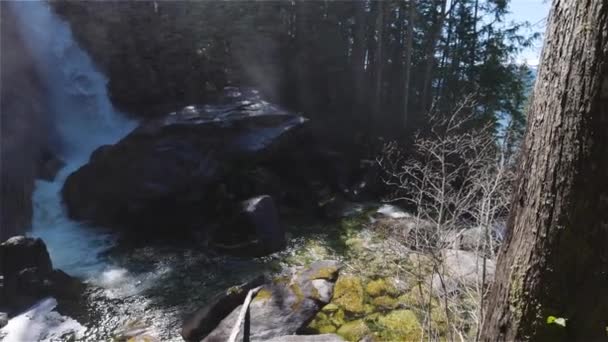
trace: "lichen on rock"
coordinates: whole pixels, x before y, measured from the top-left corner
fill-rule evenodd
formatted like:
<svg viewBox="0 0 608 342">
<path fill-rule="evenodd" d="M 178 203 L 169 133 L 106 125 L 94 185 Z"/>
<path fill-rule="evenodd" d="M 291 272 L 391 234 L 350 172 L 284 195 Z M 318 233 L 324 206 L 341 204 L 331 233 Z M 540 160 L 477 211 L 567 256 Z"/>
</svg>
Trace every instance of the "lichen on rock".
<svg viewBox="0 0 608 342">
<path fill-rule="evenodd" d="M 394 296 L 398 294 L 398 291 L 393 284 L 391 279 L 381 278 L 374 280 L 370 281 L 366 286 L 366 291 L 370 296 L 375 297 L 381 296 L 386 294 L 389 295 Z"/>
<path fill-rule="evenodd" d="M 379 296 L 381 297 L 377 297 L 372 300 L 372 304 L 379 309 L 384 310 L 388 310 L 397 308 L 400 304 L 398 300 L 389 296 Z"/>
<path fill-rule="evenodd" d="M 253 301 L 260 301 L 269 300 L 271 297 L 272 299 L 272 293 L 269 289 L 265 288 L 261 288 L 253 299 Z"/>
<path fill-rule="evenodd" d="M 362 339 L 371 332 L 367 325 L 363 320 L 359 319 L 354 321 L 349 322 L 343 325 L 337 330 L 337 334 L 341 336 L 347 340 L 356 342 Z"/>
<path fill-rule="evenodd" d="M 384 329 L 380 333 L 381 340 L 392 341 L 417 341 L 421 339 L 422 329 L 420 322 L 412 310 L 395 310 L 384 316 L 379 317 L 377 321 L 378 325 Z"/>
<path fill-rule="evenodd" d="M 340 276 L 337 281 L 334 288 L 334 297 L 333 302 L 343 308 L 347 311 L 353 313 L 360 313 L 364 312 L 364 291 L 359 277 L 348 275 L 350 276 Z"/>
</svg>

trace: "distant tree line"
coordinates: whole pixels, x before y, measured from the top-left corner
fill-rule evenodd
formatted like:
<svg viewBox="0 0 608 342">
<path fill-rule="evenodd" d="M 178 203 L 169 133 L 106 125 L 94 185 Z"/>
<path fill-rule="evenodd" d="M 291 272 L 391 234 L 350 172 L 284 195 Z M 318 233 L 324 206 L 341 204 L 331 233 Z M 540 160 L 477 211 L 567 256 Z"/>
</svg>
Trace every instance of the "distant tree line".
<svg viewBox="0 0 608 342">
<path fill-rule="evenodd" d="M 375 137 L 380 135 L 397 138 L 428 127 L 428 111 L 448 112 L 465 96 L 475 93 L 477 105 L 472 109 L 479 124 L 498 124 L 500 115 L 512 118 L 510 128 L 520 132 L 524 125 L 523 109 L 530 80 L 529 69 L 514 62 L 515 53 L 534 39 L 520 34 L 521 24 L 506 24 L 508 0 L 396 0 L 364 1 L 265 1 L 77 2 L 55 2 L 55 8 L 75 26 L 76 37 L 95 52 L 94 57 L 109 74 L 113 97 L 123 102 L 152 103 L 170 97 L 177 103 L 206 100 L 202 93 L 219 89 L 227 84 L 250 85 L 259 89 L 270 99 L 302 112 L 320 125 L 345 128 L 334 132 L 350 136 Z M 134 79 L 120 83 L 114 79 L 131 75 Z"/>
</svg>

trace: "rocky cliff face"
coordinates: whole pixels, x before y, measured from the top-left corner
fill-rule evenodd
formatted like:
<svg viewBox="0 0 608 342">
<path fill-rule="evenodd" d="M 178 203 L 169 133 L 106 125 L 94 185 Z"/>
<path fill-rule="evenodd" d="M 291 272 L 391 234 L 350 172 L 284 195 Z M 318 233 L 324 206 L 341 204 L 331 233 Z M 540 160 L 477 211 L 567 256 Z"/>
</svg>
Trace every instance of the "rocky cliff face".
<svg viewBox="0 0 608 342">
<path fill-rule="evenodd" d="M 6 2 L 2 2 L 0 10 L 1 15 L 0 24 L 1 43 L 0 50 L 2 51 L 0 81 L 2 85 L 0 97 L 0 153 L 1 157 L 0 206 L 0 240 L 22 232 L 30 223 L 32 212 L 32 192 L 34 188 L 34 181 L 38 174 L 39 163 L 43 155 L 43 146 L 46 146 L 48 135 L 48 115 L 45 103 L 45 91 L 33 59 L 20 35 L 15 16 L 11 14 L 11 10 Z"/>
</svg>

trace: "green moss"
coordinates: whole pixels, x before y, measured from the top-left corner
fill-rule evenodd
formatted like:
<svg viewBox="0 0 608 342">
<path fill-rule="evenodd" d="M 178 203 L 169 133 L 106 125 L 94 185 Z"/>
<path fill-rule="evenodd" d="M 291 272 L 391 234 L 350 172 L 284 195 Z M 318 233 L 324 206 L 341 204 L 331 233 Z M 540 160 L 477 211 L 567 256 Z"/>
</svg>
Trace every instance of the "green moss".
<svg viewBox="0 0 608 342">
<path fill-rule="evenodd" d="M 348 341 L 358 342 L 371 332 L 370 331 L 366 324 L 363 320 L 354 320 L 356 321 L 349 322 L 343 325 L 337 330 L 337 334 L 341 336 Z"/>
<path fill-rule="evenodd" d="M 326 305 L 322 308 L 323 313 L 324 312 L 334 312 L 338 310 L 339 308 L 336 304 L 330 303 Z"/>
<path fill-rule="evenodd" d="M 264 301 L 270 299 L 272 296 L 272 292 L 266 288 L 261 288 L 253 299 L 253 301 Z"/>
<path fill-rule="evenodd" d="M 404 294 L 397 298 L 399 304 L 409 307 L 415 307 L 419 308 L 428 306 L 430 300 L 431 307 L 435 307 L 439 306 L 439 302 L 437 298 L 431 295 L 427 286 L 423 285 L 420 287 L 416 286 Z"/>
<path fill-rule="evenodd" d="M 380 333 L 381 340 L 400 341 L 417 341 L 421 339 L 422 328 L 415 314 L 410 310 L 395 310 L 384 316 L 378 318 L 377 323 L 383 329 Z"/>
<path fill-rule="evenodd" d="M 334 279 L 335 276 L 338 271 L 338 267 L 329 266 L 327 267 L 321 267 L 314 273 L 309 277 L 310 280 L 319 279 Z"/>
<path fill-rule="evenodd" d="M 226 290 L 227 295 L 238 294 L 244 291 L 243 290 L 240 286 L 232 286 Z"/>
<path fill-rule="evenodd" d="M 293 310 L 297 310 L 300 306 L 302 302 L 304 299 L 304 295 L 301 289 L 298 284 L 292 283 L 289 287 L 293 293 L 296 297 L 296 301 L 292 304 L 292 308 Z"/>
<path fill-rule="evenodd" d="M 345 318 L 345 314 L 344 310 L 340 309 L 339 309 L 330 316 L 329 320 L 333 325 L 337 326 L 341 326 L 346 323 Z"/>
<path fill-rule="evenodd" d="M 287 276 L 278 276 L 273 279 L 273 283 L 279 285 L 284 285 L 289 284 L 291 278 Z"/>
<path fill-rule="evenodd" d="M 400 305 L 399 300 L 396 299 L 388 296 L 382 296 L 375 298 L 372 300 L 372 304 L 378 308 L 382 310 L 389 310 L 397 308 Z"/>
<path fill-rule="evenodd" d="M 346 311 L 354 313 L 360 313 L 364 312 L 363 299 L 364 301 L 364 291 L 360 279 L 355 276 L 340 276 L 336 282 L 334 289 L 334 293 L 332 302 L 345 309 Z"/>
<path fill-rule="evenodd" d="M 337 329 L 336 328 L 335 326 L 331 325 L 325 325 L 318 328 L 318 332 L 321 334 L 326 334 L 335 333 Z"/>
<path fill-rule="evenodd" d="M 370 296 L 374 297 L 381 296 L 387 294 L 392 296 L 396 296 L 399 292 L 395 287 L 390 279 L 381 278 L 376 280 L 370 281 L 366 286 L 366 291 Z"/>
<path fill-rule="evenodd" d="M 367 325 L 371 324 L 375 324 L 375 323 L 380 316 L 381 318 L 382 314 L 377 312 L 376 312 L 365 316 L 363 319 L 365 319 L 363 320 L 369 324 Z"/>
<path fill-rule="evenodd" d="M 431 326 L 439 332 L 441 336 L 447 336 L 449 327 L 448 324 L 448 318 L 444 309 L 440 307 L 436 307 L 431 309 Z"/>
<path fill-rule="evenodd" d="M 344 243 L 350 250 L 350 252 L 362 252 L 364 249 L 364 242 L 361 238 L 353 237 L 345 240 Z"/>
</svg>

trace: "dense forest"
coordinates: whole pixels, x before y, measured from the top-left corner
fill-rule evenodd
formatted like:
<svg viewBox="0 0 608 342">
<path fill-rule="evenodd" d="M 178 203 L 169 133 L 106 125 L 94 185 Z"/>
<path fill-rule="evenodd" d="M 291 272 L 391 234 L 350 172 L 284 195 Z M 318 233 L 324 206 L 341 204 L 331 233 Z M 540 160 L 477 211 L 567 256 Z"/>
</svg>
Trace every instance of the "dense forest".
<svg viewBox="0 0 608 342">
<path fill-rule="evenodd" d="M 101 66 L 111 75 L 129 74 L 137 82 L 120 82 L 110 78 L 111 95 L 130 112 L 146 114 L 140 103 L 154 104 L 158 113 L 158 101 L 187 104 L 198 101 L 212 90 L 229 85 L 250 85 L 263 92 L 267 98 L 322 122 L 345 127 L 330 133 L 348 132 L 348 140 L 354 135 L 405 137 L 427 125 L 429 110 L 442 111 L 452 107 L 465 95 L 474 94 L 476 99 L 475 115 L 479 123 L 497 124 L 502 116 L 513 118 L 513 129 L 521 132 L 523 128 L 523 111 L 530 80 L 529 68 L 516 61 L 517 52 L 531 43 L 537 35 L 522 35 L 524 23 L 507 23 L 508 2 L 503 0 L 426 0 L 422 1 L 334 1 L 164 2 L 81 4 L 72 2 L 58 3 L 56 7 L 78 28 L 74 34 L 83 36 L 85 47 L 90 45 Z M 127 30 L 133 32 L 125 39 L 120 39 Z M 109 20 L 113 24 L 99 26 Z"/>
<path fill-rule="evenodd" d="M 599 341 L 607 338 L 608 302 L 600 297 L 606 286 L 608 227 L 608 111 L 608 3 L 604 0 L 555 0 L 539 23 L 517 22 L 511 0 L 205 1 L 0 1 L 0 238 L 0 341 L 229 341 L 320 342 L 357 341 Z M 521 54 L 540 42 L 547 20 L 540 66 L 528 66 Z"/>
</svg>

